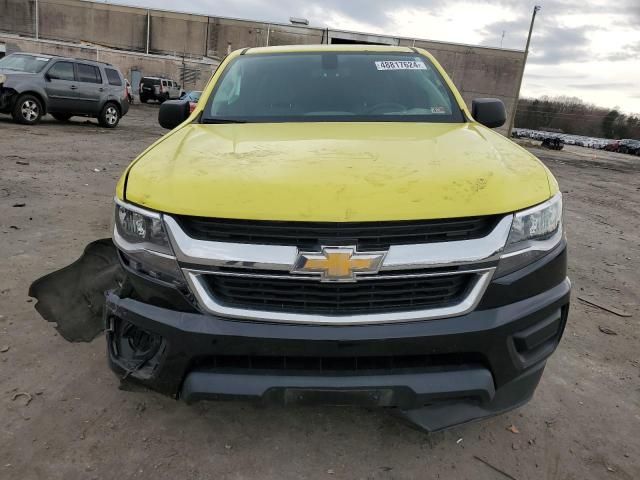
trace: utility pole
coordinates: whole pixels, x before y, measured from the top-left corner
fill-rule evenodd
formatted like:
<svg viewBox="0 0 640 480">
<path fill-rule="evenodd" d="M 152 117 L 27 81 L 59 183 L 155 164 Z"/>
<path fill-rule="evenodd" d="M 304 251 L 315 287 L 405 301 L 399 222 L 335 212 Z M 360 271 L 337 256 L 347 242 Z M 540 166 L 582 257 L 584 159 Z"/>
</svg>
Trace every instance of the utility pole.
<svg viewBox="0 0 640 480">
<path fill-rule="evenodd" d="M 147 9 L 147 19 L 146 38 L 146 54 L 149 54 L 150 34 L 150 11 L 151 10 Z"/>
<path fill-rule="evenodd" d="M 507 31 L 503 30 L 502 33 L 501 37 L 500 48 L 504 47 L 503 46 L 503 42 L 506 32 Z M 415 40 L 414 41 L 415 43 Z"/>
<path fill-rule="evenodd" d="M 39 5 L 38 0 L 35 0 L 34 9 L 35 7 L 35 39 L 38 40 L 39 38 Z"/>
<path fill-rule="evenodd" d="M 517 93 L 514 103 L 512 116 L 509 127 L 508 134 L 510 135 L 513 128 L 517 111 L 517 106 L 523 79 L 524 71 L 526 67 L 526 63 L 528 58 L 529 48 L 533 30 L 535 20 L 537 12 L 543 7 L 536 5 L 533 10 L 531 21 L 526 44 L 525 49 L 524 56 L 523 67 L 520 73 L 518 84 Z"/>
</svg>

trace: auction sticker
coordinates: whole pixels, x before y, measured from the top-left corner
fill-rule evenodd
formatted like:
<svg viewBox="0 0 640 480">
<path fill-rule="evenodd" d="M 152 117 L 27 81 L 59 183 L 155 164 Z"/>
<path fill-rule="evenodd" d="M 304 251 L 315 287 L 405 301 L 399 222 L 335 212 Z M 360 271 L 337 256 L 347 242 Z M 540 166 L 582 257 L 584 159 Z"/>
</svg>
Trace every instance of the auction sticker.
<svg viewBox="0 0 640 480">
<path fill-rule="evenodd" d="M 427 70 L 427 65 L 420 61 L 376 61 L 375 63 L 377 70 L 381 71 L 384 70 Z"/>
</svg>

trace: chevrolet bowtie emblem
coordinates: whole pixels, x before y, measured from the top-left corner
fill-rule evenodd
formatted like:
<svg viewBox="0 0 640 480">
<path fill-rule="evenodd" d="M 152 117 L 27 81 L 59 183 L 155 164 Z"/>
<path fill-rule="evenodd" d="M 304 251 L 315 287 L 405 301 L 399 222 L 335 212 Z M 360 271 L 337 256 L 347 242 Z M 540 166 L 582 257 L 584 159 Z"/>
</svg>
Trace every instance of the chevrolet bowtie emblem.
<svg viewBox="0 0 640 480">
<path fill-rule="evenodd" d="M 295 274 L 306 274 L 319 275 L 322 282 L 356 282 L 356 274 L 374 274 L 378 272 L 387 252 L 376 252 L 358 253 L 355 247 L 323 247 L 321 252 L 299 252 L 295 265 L 291 272 Z"/>
</svg>

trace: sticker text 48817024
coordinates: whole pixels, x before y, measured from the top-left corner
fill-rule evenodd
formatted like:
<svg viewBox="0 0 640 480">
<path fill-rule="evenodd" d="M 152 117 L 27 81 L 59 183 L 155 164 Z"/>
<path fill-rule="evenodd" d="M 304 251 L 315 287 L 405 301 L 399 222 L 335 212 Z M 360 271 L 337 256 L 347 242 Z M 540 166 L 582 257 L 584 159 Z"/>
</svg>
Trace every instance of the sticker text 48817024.
<svg viewBox="0 0 640 480">
<path fill-rule="evenodd" d="M 377 70 L 428 70 L 426 64 L 420 61 L 376 61 L 375 63 Z"/>
</svg>

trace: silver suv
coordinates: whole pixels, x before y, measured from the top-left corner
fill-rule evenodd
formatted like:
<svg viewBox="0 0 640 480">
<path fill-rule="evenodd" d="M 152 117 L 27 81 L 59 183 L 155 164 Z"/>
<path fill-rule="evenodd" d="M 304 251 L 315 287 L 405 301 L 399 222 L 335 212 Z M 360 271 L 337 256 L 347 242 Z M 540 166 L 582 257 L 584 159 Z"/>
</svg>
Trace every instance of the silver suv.
<svg viewBox="0 0 640 480">
<path fill-rule="evenodd" d="M 156 100 L 161 103 L 168 100 L 179 99 L 182 94 L 181 86 L 176 82 L 167 78 L 161 77 L 152 77 L 142 77 L 139 87 L 139 94 L 141 103 L 146 103 L 150 100 Z"/>
<path fill-rule="evenodd" d="M 108 128 L 115 128 L 130 106 L 126 100 L 126 92 L 124 79 L 117 67 L 106 63 L 40 54 L 14 53 L 0 60 L 0 113 L 11 114 L 15 122 L 30 125 L 38 123 L 43 115 L 48 113 L 60 121 L 67 121 L 73 116 L 84 116 L 97 118 L 101 126 Z"/>
</svg>

